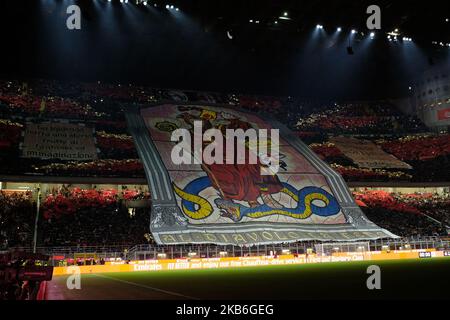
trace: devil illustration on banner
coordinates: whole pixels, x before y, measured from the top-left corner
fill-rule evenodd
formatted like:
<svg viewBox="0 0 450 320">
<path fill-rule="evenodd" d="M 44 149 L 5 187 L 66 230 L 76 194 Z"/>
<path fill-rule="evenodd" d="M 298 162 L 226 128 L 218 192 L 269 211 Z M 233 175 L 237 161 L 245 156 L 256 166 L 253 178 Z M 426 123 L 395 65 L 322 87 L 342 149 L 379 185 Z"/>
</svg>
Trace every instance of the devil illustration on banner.
<svg viewBox="0 0 450 320">
<path fill-rule="evenodd" d="M 287 216 L 296 219 L 305 219 L 314 214 L 323 217 L 333 216 L 340 212 L 340 207 L 334 196 L 322 188 L 310 186 L 298 190 L 288 183 L 282 182 L 276 173 L 267 175 L 261 174 L 262 169 L 267 169 L 268 165 L 257 155 L 255 163 L 238 163 L 238 161 L 207 164 L 201 160 L 201 167 L 207 176 L 198 177 L 188 182 L 184 189 L 173 183 L 174 192 L 181 198 L 181 209 L 186 216 L 194 220 L 203 220 L 214 212 L 213 204 L 199 194 L 208 188 L 212 188 L 218 193 L 214 203 L 223 217 L 228 218 L 235 222 L 240 222 L 245 217 L 255 219 L 275 215 Z M 194 121 L 202 121 L 202 130 L 217 129 L 225 135 L 227 129 L 247 131 L 249 129 L 253 129 L 252 124 L 230 113 L 218 112 L 204 108 L 193 106 L 178 106 L 178 120 L 193 133 Z M 155 126 L 162 131 L 172 131 L 177 128 L 174 124 L 160 123 Z M 252 152 L 258 152 L 256 147 L 246 144 L 245 151 L 245 159 L 249 159 Z M 295 202 L 295 206 L 287 206 L 277 195 L 282 194 L 286 195 L 290 203 Z M 286 170 L 287 164 L 282 160 L 284 155 L 280 155 L 280 168 Z M 203 141 L 204 149 L 212 141 Z M 223 158 L 228 157 L 224 151 Z"/>
</svg>

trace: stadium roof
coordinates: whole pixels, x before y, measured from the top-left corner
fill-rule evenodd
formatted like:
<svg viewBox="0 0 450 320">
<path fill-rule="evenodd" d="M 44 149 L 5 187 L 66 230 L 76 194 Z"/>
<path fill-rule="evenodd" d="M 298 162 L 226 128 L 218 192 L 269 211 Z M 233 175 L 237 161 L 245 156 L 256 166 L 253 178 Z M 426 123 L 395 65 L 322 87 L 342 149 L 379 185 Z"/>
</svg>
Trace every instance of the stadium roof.
<svg viewBox="0 0 450 320">
<path fill-rule="evenodd" d="M 408 87 L 435 61 L 450 61 L 450 26 L 446 1 L 409 2 L 385 0 L 377 1 L 381 11 L 381 30 L 368 30 L 366 26 L 368 1 L 354 0 L 276 1 L 182 0 L 164 1 L 145 1 L 95 0 L 62 1 L 50 0 L 26 1 L 6 0 L 0 2 L 2 39 L 8 49 L 1 61 L 0 76 L 6 78 L 41 78 L 146 84 L 157 87 L 280 95 L 291 95 L 337 99 L 366 99 L 404 96 L 409 94 Z M 74 3 L 80 6 L 82 14 L 82 29 L 75 31 L 66 29 L 66 6 Z M 320 38 L 314 31 L 317 25 L 323 26 Z M 386 37 L 393 32 L 398 35 L 390 40 Z M 348 45 L 354 55 L 347 56 Z M 341 32 L 338 38 L 334 36 L 339 27 Z"/>
</svg>

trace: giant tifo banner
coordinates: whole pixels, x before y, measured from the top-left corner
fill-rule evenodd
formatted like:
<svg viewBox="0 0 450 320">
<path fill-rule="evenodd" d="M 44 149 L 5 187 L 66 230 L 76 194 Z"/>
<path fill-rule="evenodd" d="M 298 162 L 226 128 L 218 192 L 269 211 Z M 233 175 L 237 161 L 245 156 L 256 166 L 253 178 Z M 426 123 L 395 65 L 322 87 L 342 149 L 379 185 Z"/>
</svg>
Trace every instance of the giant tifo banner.
<svg viewBox="0 0 450 320">
<path fill-rule="evenodd" d="M 93 133 L 93 129 L 80 124 L 75 124 L 55 122 L 44 122 L 42 123 L 27 123 L 25 129 L 23 143 L 21 147 L 22 151 L 22 157 L 29 158 L 51 159 L 72 160 L 90 160 L 98 158 Z"/>
<path fill-rule="evenodd" d="M 142 109 L 139 114 L 127 114 L 128 125 L 136 144 L 147 175 L 152 196 L 151 230 L 155 240 L 160 244 L 203 243 L 246 245 L 291 242 L 302 240 L 346 241 L 394 237 L 396 236 L 370 222 L 355 203 L 342 178 L 332 170 L 291 132 L 280 124 L 240 110 L 211 106 L 165 104 Z M 269 164 L 261 159 L 252 164 L 246 162 L 242 164 L 173 163 L 173 153 L 180 152 L 172 138 L 172 133 L 181 128 L 195 134 L 194 122 L 206 128 L 228 133 L 227 130 L 276 129 L 279 134 L 279 171 L 265 176 L 262 169 Z M 246 144 L 246 153 L 259 153 L 263 144 L 272 145 L 276 143 L 272 135 L 269 141 L 259 141 L 258 145 Z M 204 138 L 202 144 L 205 151 L 212 143 L 212 139 Z M 195 158 L 195 153 L 188 145 L 183 152 L 184 156 L 190 151 Z"/>
<path fill-rule="evenodd" d="M 372 142 L 367 140 L 344 137 L 333 137 L 329 140 L 348 157 L 360 167 L 365 168 L 381 168 L 412 169 L 412 167 L 406 163 L 398 159 L 394 156 L 385 152 Z"/>
</svg>

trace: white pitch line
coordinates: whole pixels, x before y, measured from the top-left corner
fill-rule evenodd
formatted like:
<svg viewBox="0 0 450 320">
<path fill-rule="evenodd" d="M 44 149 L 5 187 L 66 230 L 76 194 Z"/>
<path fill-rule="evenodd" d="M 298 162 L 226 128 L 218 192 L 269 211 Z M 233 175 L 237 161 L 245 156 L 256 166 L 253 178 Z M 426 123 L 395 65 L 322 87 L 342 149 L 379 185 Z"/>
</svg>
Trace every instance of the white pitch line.
<svg viewBox="0 0 450 320">
<path fill-rule="evenodd" d="M 195 297 L 184 295 L 180 293 L 165 290 L 145 285 L 128 281 L 102 275 L 98 274 L 93 274 L 94 276 L 108 279 L 139 287 L 156 291 L 175 296 L 177 296 L 193 300 L 199 300 L 201 299 Z"/>
</svg>

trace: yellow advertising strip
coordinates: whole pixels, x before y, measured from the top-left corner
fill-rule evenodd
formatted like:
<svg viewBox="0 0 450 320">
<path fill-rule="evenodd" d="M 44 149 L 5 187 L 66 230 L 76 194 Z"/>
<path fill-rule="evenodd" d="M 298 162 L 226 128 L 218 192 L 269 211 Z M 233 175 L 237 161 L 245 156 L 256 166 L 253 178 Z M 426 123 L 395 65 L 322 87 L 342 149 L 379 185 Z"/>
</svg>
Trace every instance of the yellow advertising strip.
<svg viewBox="0 0 450 320">
<path fill-rule="evenodd" d="M 427 258 L 440 257 L 444 256 L 444 252 L 431 249 L 425 250 L 415 250 L 393 251 L 389 252 L 381 251 L 362 253 L 336 253 L 330 256 L 319 256 L 315 254 L 307 255 L 281 255 L 276 257 L 270 256 L 244 257 L 199 258 L 187 259 L 170 259 L 135 261 L 130 261 L 128 264 L 124 262 L 114 262 L 104 265 L 96 265 L 80 266 L 79 272 L 83 274 L 96 273 L 127 272 L 182 270 L 234 268 L 280 265 L 284 265 L 335 262 L 385 260 L 408 259 L 419 259 L 421 255 L 427 255 Z M 70 267 L 55 267 L 52 275 L 62 275 L 73 274 L 74 268 Z"/>
</svg>

